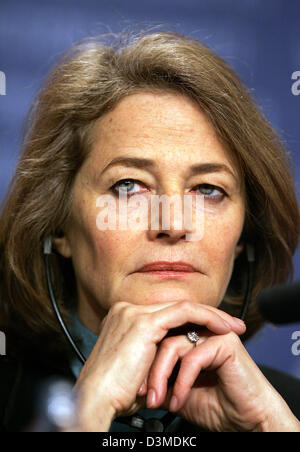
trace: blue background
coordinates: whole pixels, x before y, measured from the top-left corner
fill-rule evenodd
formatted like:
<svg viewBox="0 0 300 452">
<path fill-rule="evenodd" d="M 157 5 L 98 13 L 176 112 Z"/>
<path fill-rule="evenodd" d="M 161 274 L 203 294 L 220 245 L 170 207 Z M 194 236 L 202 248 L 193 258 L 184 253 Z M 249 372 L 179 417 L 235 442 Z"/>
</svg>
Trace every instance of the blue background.
<svg viewBox="0 0 300 452">
<path fill-rule="evenodd" d="M 292 72 L 300 70 L 300 2 L 296 0 L 197 0 L 153 0 L 149 1 L 135 0 L 50 0 L 46 1 L 28 0 L 0 0 L 0 70 L 6 74 L 6 96 L 0 96 L 0 200 L 2 198 L 14 171 L 17 159 L 22 121 L 31 103 L 34 94 L 59 55 L 76 41 L 86 36 L 107 32 L 118 32 L 130 26 L 142 27 L 163 25 L 165 29 L 187 34 L 205 42 L 231 65 L 250 88 L 257 103 L 284 141 L 294 160 L 297 194 L 299 201 L 300 159 L 299 145 L 300 141 L 299 119 L 300 97 L 292 94 Z M 293 331 L 300 330 L 300 323 L 278 327 L 267 325 L 247 344 L 247 349 L 255 360 L 300 377 L 300 356 L 294 356 L 291 351 Z M 296 279 L 300 279 L 300 254 L 299 249 L 294 258 Z"/>
</svg>

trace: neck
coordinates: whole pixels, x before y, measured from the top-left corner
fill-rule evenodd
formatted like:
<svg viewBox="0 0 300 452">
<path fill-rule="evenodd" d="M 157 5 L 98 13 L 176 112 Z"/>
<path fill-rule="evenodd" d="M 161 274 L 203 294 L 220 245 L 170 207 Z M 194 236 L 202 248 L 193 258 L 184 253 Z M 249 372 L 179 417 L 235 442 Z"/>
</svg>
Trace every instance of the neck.
<svg viewBox="0 0 300 452">
<path fill-rule="evenodd" d="M 99 304 L 95 302 L 93 298 L 84 296 L 82 293 L 78 292 L 78 306 L 77 311 L 78 317 L 81 323 L 87 328 L 95 334 L 99 335 L 100 330 L 102 321 L 107 313 Z"/>
</svg>

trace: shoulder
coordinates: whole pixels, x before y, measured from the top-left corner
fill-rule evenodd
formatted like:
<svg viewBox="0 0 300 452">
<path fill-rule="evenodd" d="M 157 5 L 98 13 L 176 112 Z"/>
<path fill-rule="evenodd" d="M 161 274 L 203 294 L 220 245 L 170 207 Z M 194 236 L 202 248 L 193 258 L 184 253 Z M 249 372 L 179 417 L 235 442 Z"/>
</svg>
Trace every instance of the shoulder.
<svg viewBox="0 0 300 452">
<path fill-rule="evenodd" d="M 259 365 L 259 367 L 262 372 L 271 384 L 283 398 L 286 402 L 296 417 L 300 420 L 300 379 L 281 371 L 271 368 L 267 366 Z"/>
</svg>

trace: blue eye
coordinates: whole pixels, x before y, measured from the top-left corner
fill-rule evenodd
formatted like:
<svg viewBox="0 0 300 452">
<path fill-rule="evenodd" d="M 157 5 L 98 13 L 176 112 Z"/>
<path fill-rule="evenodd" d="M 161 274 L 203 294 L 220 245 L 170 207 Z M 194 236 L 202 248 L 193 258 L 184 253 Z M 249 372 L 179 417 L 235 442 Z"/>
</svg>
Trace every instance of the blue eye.
<svg viewBox="0 0 300 452">
<path fill-rule="evenodd" d="M 128 194 L 135 193 L 137 192 L 132 192 L 132 186 L 136 185 L 140 185 L 133 179 L 123 179 L 114 184 L 111 188 L 112 191 L 116 194 L 117 194 L 121 191 L 122 192 L 124 192 Z M 125 189 L 121 188 L 122 185 L 123 187 L 124 185 Z"/>
<path fill-rule="evenodd" d="M 213 185 L 207 184 L 200 184 L 196 186 L 199 190 L 200 194 L 204 195 L 204 198 L 210 201 L 221 201 L 225 196 L 224 190 L 217 187 Z M 119 194 L 121 191 L 129 195 L 139 193 L 138 189 L 134 190 L 134 186 L 139 186 L 143 185 L 143 184 L 134 179 L 122 179 L 114 184 L 111 188 L 114 194 Z"/>
<path fill-rule="evenodd" d="M 225 191 L 213 185 L 207 184 L 200 184 L 196 187 L 199 187 L 199 190 L 201 190 L 201 193 L 206 199 L 214 201 L 219 201 L 223 199 L 225 195 Z"/>
</svg>

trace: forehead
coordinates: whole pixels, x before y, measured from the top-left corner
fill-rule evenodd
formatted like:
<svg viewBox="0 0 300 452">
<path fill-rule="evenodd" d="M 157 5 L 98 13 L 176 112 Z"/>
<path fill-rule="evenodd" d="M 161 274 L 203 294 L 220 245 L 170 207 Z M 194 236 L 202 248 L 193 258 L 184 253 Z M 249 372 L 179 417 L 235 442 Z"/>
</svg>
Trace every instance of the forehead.
<svg viewBox="0 0 300 452">
<path fill-rule="evenodd" d="M 98 167 L 105 167 L 111 160 L 128 155 L 153 159 L 159 164 L 164 165 L 169 170 L 181 168 L 199 162 L 216 161 L 227 164 L 238 179 L 238 174 L 234 157 L 220 141 L 209 119 L 194 101 L 178 93 L 171 92 L 161 93 L 140 92 L 126 97 L 119 101 L 112 110 L 104 115 L 95 123 L 92 133 L 92 140 L 91 157 Z"/>
</svg>

